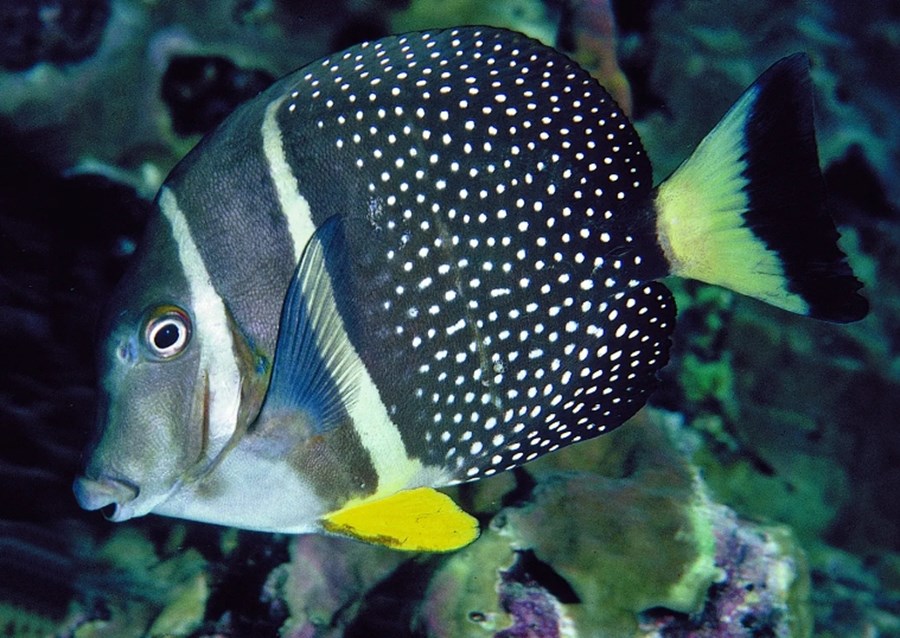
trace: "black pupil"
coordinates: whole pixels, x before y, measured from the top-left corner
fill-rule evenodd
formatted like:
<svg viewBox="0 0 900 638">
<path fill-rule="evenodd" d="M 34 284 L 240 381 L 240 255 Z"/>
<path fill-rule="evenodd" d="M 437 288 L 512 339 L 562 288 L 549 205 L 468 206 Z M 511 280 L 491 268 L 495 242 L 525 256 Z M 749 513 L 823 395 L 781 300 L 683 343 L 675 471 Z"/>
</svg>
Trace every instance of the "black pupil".
<svg viewBox="0 0 900 638">
<path fill-rule="evenodd" d="M 179 340 L 180 329 L 175 323 L 169 322 L 156 331 L 153 338 L 154 345 L 160 350 L 166 350 L 175 344 Z"/>
</svg>

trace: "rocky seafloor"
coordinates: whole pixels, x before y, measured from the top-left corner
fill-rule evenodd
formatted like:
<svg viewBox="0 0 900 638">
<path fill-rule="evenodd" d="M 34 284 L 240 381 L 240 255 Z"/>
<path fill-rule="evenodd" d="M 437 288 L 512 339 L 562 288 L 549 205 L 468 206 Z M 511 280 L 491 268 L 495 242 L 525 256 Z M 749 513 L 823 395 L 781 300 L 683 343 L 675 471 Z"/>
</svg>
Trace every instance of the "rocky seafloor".
<svg viewBox="0 0 900 638">
<path fill-rule="evenodd" d="M 0 411 L 5 439 L 0 456 L 0 636 L 362 637 L 739 636 L 900 636 L 900 357 L 900 231 L 900 84 L 900 10 L 888 2 L 639 0 L 612 2 L 418 0 L 291 2 L 287 0 L 38 0 L 0 3 Z M 234 107 L 283 73 L 354 42 L 391 32 L 464 23 L 510 26 L 554 44 L 588 66 L 630 110 L 659 177 L 669 173 L 760 71 L 785 54 L 805 49 L 812 60 L 821 158 L 843 245 L 871 303 L 871 315 L 858 324 L 835 326 L 792 316 L 706 285 L 671 281 L 680 309 L 675 351 L 650 408 L 610 435 L 558 452 L 514 472 L 458 488 L 454 496 L 485 525 L 477 543 L 450 555 L 411 555 L 334 538 L 249 533 L 151 516 L 116 526 L 77 508 L 69 488 L 91 435 L 95 404 L 96 324 L 103 305 L 134 249 L 159 182 L 179 158 Z"/>
</svg>

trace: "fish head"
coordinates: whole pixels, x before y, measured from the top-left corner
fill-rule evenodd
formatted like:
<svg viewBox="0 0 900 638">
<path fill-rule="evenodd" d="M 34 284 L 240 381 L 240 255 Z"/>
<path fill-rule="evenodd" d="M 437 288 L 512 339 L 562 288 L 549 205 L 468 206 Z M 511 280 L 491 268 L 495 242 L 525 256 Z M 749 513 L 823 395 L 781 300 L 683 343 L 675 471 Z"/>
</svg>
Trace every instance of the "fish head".
<svg viewBox="0 0 900 638">
<path fill-rule="evenodd" d="M 79 505 L 88 510 L 102 510 L 109 520 L 120 521 L 149 513 L 210 463 L 217 443 L 210 438 L 215 426 L 209 420 L 217 397 L 211 396 L 209 378 L 215 361 L 203 356 L 202 309 L 198 318 L 198 300 L 185 273 L 170 228 L 154 220 L 134 264 L 117 289 L 105 321 L 99 359 L 100 393 L 97 437 L 91 448 L 83 476 L 75 480 L 74 489 Z"/>
</svg>

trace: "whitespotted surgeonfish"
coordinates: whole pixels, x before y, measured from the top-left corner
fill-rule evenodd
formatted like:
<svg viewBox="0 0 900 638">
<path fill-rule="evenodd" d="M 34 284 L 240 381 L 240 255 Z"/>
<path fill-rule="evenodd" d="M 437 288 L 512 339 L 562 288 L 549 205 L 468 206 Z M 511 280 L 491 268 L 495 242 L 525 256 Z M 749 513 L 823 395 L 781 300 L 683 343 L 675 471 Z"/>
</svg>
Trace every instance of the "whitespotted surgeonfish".
<svg viewBox="0 0 900 638">
<path fill-rule="evenodd" d="M 290 74 L 238 109 L 178 164 L 160 189 L 147 234 L 111 305 L 101 355 L 101 430 L 74 490 L 81 506 L 118 521 L 151 513 L 262 531 L 334 533 L 408 550 L 446 551 L 477 538 L 478 523 L 435 488 L 488 477 L 618 427 L 646 402 L 667 359 L 677 311 L 671 293 L 659 279 L 672 274 L 717 284 L 799 314 L 840 322 L 859 320 L 868 310 L 826 212 L 815 141 L 808 61 L 801 53 L 776 62 L 745 93 L 671 177 L 654 188 L 649 160 L 631 123 L 597 82 L 563 54 L 513 31 L 470 27 L 406 34 L 360 44 Z"/>
</svg>

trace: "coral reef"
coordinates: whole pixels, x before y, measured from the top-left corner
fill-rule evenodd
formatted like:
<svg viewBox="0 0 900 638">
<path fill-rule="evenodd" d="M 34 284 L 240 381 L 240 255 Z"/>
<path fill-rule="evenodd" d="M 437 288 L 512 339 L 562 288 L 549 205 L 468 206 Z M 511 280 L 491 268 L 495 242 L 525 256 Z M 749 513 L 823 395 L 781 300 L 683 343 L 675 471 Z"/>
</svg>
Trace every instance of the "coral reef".
<svg viewBox="0 0 900 638">
<path fill-rule="evenodd" d="M 289 613 L 289 618 L 281 630 L 282 638 L 329 638 L 343 635 L 343 629 L 357 614 L 366 593 L 398 567 L 406 559 L 405 555 L 383 548 L 370 546 L 343 539 L 314 536 L 299 536 L 291 544 L 291 560 L 274 571 L 270 577 L 267 589 L 271 597 L 282 599 Z"/>
<path fill-rule="evenodd" d="M 899 413 L 900 199 L 896 70 L 900 17 L 890 4 L 872 0 L 853 3 L 581 0 L 325 1 L 31 0 L 0 5 L 0 264 L 1 403 L 5 436 L 0 462 L 0 634 L 22 636 L 329 637 L 712 636 L 900 636 L 900 513 L 893 500 L 900 487 Z M 528 32 L 595 68 L 622 104 L 633 102 L 636 124 L 660 178 L 674 168 L 753 77 L 781 55 L 805 49 L 812 58 L 820 148 L 834 211 L 854 268 L 865 280 L 873 314 L 862 324 L 839 328 L 797 319 L 708 286 L 671 282 L 679 307 L 679 338 L 654 403 L 663 408 L 606 437 L 556 453 L 521 470 L 457 489 L 458 498 L 486 524 L 481 540 L 450 557 L 408 556 L 332 538 L 256 535 L 150 519 L 119 528 L 77 511 L 68 487 L 90 432 L 95 396 L 92 333 L 100 307 L 140 237 L 150 198 L 167 170 L 234 105 L 275 77 L 327 52 L 385 32 L 464 23 L 494 24 Z"/>
<path fill-rule="evenodd" d="M 738 520 L 733 511 L 709 501 L 702 483 L 656 422 L 644 421 L 611 436 L 610 451 L 591 471 L 561 472 L 549 463 L 537 463 L 536 484 L 527 500 L 500 510 L 479 542 L 453 556 L 439 569 L 428 590 L 419 620 L 427 636 L 674 636 L 690 630 L 711 636 L 763 635 L 749 632 L 766 627 L 778 636 L 809 636 L 805 562 L 786 528 L 769 529 Z"/>
<path fill-rule="evenodd" d="M 842 600 L 847 593 L 831 575 L 833 554 L 839 547 L 888 564 L 898 549 L 900 519 L 889 495 L 900 489 L 896 460 L 900 451 L 896 427 L 898 347 L 893 323 L 898 312 L 897 213 L 900 201 L 896 147 L 900 134 L 895 116 L 898 100 L 896 84 L 883 75 L 898 57 L 899 16 L 875 1 L 851 6 L 841 3 L 745 3 L 720 12 L 715 2 L 701 0 L 683 3 L 656 2 L 625 30 L 622 65 L 637 72 L 639 128 L 660 177 L 679 163 L 685 147 L 697 141 L 751 78 L 782 54 L 804 49 L 811 57 L 817 112 L 818 137 L 832 209 L 842 228 L 842 244 L 866 285 L 873 312 L 864 323 L 839 329 L 791 318 L 706 286 L 675 284 L 680 329 L 690 336 L 678 342 L 655 402 L 685 415 L 688 427 L 682 434 L 717 499 L 748 515 L 789 525 L 810 556 L 814 598 Z M 888 630 L 897 623 L 896 586 L 856 577 L 860 590 L 876 587 L 868 612 L 861 611 L 863 596 L 852 603 L 857 624 L 833 631 L 817 606 L 816 635 L 855 635 Z"/>
<path fill-rule="evenodd" d="M 193 549 L 162 558 L 149 540 L 137 530 L 125 528 L 117 531 L 101 547 L 91 548 L 90 557 L 85 556 L 78 567 L 85 573 L 79 577 L 117 584 L 116 588 L 88 589 L 91 595 L 74 602 L 62 627 L 75 638 L 110 638 L 187 636 L 198 627 L 203 619 L 209 591 L 209 576 L 205 560 Z"/>
<path fill-rule="evenodd" d="M 181 132 L 206 132 L 222 115 L 216 111 L 198 127 L 174 126 L 162 95 L 162 85 L 172 63 L 179 65 L 182 57 L 225 59 L 252 77 L 258 68 L 276 78 L 355 37 L 349 29 L 360 16 L 373 12 L 369 3 L 361 2 L 343 12 L 306 2 L 300 12 L 290 3 L 252 2 L 229 0 L 213 3 L 125 0 L 57 0 L 53 2 L 30 0 L 24 3 L 5 3 L 0 14 L 0 115 L 37 159 L 61 171 L 86 161 L 89 166 L 104 165 L 126 173 L 131 181 L 152 196 L 168 169 L 196 143 L 197 136 L 181 137 Z M 252 93 L 253 82 L 240 89 L 232 88 L 227 103 L 233 106 Z M 289 37 L 299 19 L 304 25 L 302 37 Z M 237 70 L 230 71 L 233 84 Z"/>
<path fill-rule="evenodd" d="M 80 61 L 95 54 L 110 16 L 110 0 L 63 0 L 47 1 L 29 0 L 24 2 L 4 3 L 0 9 L 0 66 L 15 71 L 26 69 L 40 62 L 58 64 Z"/>
<path fill-rule="evenodd" d="M 812 635 L 812 615 L 807 601 L 809 585 L 804 556 L 786 527 L 758 526 L 739 521 L 733 511 L 723 506 L 714 506 L 712 515 L 716 532 L 716 565 L 724 571 L 724 577 L 710 587 L 702 612 L 688 615 L 671 613 L 667 610 L 655 609 L 643 614 L 642 629 L 649 630 L 651 635 L 660 637 L 689 635 L 693 637 L 768 636 L 788 637 Z"/>
</svg>

